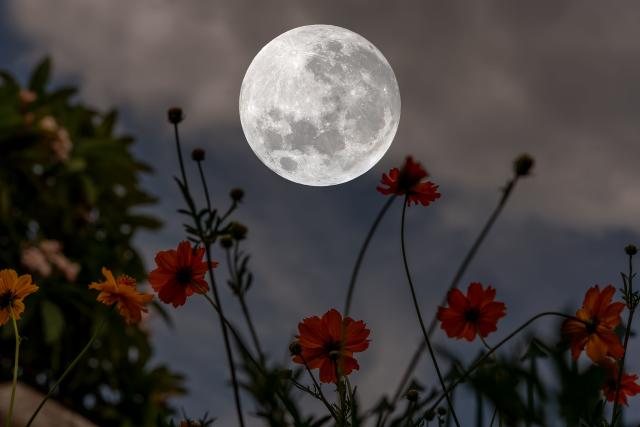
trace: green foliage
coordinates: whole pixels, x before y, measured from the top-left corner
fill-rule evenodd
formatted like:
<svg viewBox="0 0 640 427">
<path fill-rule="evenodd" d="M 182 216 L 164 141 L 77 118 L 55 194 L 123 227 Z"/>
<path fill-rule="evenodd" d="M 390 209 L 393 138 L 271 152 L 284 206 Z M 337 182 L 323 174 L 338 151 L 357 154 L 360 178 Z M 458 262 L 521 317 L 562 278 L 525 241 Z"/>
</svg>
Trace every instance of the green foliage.
<svg viewBox="0 0 640 427">
<path fill-rule="evenodd" d="M 132 238 L 140 230 L 156 229 L 162 225 L 156 218 L 141 213 L 135 209 L 155 202 L 155 198 L 144 191 L 139 184 L 140 174 L 150 172 L 151 168 L 133 157 L 130 150 L 133 138 L 117 134 L 117 112 L 102 113 L 71 100 L 76 90 L 73 86 L 50 90 L 48 84 L 51 72 L 51 60 L 45 59 L 34 69 L 26 90 L 7 72 L 1 72 L 0 99 L 0 268 L 14 268 L 21 274 L 30 273 L 41 290 L 26 300 L 27 309 L 20 323 L 22 333 L 27 339 L 22 348 L 21 365 L 24 369 L 20 380 L 44 392 L 82 348 L 103 316 L 109 316 L 109 326 L 86 358 L 61 386 L 55 398 L 103 426 L 156 426 L 155 420 L 173 413 L 167 402 L 169 397 L 183 392 L 181 376 L 162 366 L 151 366 L 149 362 L 152 352 L 147 331 L 136 326 L 127 326 L 116 313 L 109 313 L 105 306 L 95 301 L 96 292 L 88 289 L 87 284 L 102 279 L 100 272 L 103 266 L 141 280 L 146 276 L 143 264 L 132 244 Z M 4 351 L 0 357 L 0 378 L 8 380 L 12 354 Z M 12 332 L 5 326 L 0 337 L 0 348 L 12 348 Z"/>
</svg>

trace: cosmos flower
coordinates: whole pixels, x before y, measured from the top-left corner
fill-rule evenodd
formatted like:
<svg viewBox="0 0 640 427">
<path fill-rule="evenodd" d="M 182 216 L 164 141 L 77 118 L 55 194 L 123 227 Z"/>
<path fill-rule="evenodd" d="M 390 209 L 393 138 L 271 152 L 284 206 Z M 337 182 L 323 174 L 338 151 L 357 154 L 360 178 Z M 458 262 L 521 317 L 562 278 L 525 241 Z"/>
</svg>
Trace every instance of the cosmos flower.
<svg viewBox="0 0 640 427">
<path fill-rule="evenodd" d="M 474 282 L 469 285 L 466 296 L 458 289 L 452 289 L 448 295 L 448 307 L 438 307 L 437 319 L 441 321 L 441 327 L 450 338 L 463 338 L 469 341 L 473 341 L 478 333 L 483 338 L 497 330 L 497 321 L 506 315 L 505 303 L 493 301 L 497 292 L 489 285 L 485 291 L 481 283 Z"/>
<path fill-rule="evenodd" d="M 326 383 L 337 383 L 337 361 L 342 357 L 342 375 L 349 375 L 354 369 L 359 370 L 359 364 L 353 356 L 354 353 L 366 350 L 369 345 L 368 337 L 370 332 L 363 321 L 355 321 L 350 317 L 343 318 L 337 310 L 331 309 L 321 317 L 315 316 L 304 319 L 298 326 L 299 335 L 297 336 L 301 351 L 294 355 L 293 362 L 302 364 L 306 363 L 310 369 L 320 369 L 320 381 Z"/>
<path fill-rule="evenodd" d="M 603 364 L 606 371 L 607 376 L 603 385 L 602 390 L 607 401 L 613 402 L 615 398 L 618 381 L 619 368 L 617 363 L 615 363 L 608 358 Z M 638 380 L 638 375 L 631 375 L 623 373 L 622 379 L 620 383 L 620 388 L 618 395 L 617 404 L 628 405 L 627 396 L 634 396 L 640 392 L 640 385 L 635 382 Z"/>
<path fill-rule="evenodd" d="M 205 248 L 193 249 L 189 241 L 182 241 L 175 250 L 159 251 L 155 258 L 157 268 L 149 273 L 149 281 L 161 300 L 166 303 L 170 303 L 177 307 L 185 304 L 187 297 L 197 293 L 206 293 L 209 288 L 204 276 L 208 270 L 208 264 L 202 259 L 205 253 Z M 215 268 L 219 263 L 213 261 L 211 267 Z"/>
<path fill-rule="evenodd" d="M 409 206 L 413 203 L 427 206 L 442 196 L 438 191 L 438 186 L 430 181 L 422 181 L 429 176 L 420 163 L 414 161 L 412 157 L 408 155 L 401 169 L 395 168 L 391 169 L 388 174 L 383 174 L 381 184 L 377 187 L 377 191 L 385 195 L 407 195 L 407 202 Z"/>
<path fill-rule="evenodd" d="M 602 363 L 608 355 L 618 360 L 624 353 L 624 349 L 618 336 L 614 331 L 621 321 L 620 313 L 626 306 L 620 302 L 610 303 L 616 289 L 610 285 L 601 291 L 597 285 L 587 290 L 582 307 L 576 314 L 577 319 L 568 319 L 563 322 L 562 329 L 563 335 L 569 340 L 573 359 L 577 360 L 584 349 L 594 363 Z"/>
<path fill-rule="evenodd" d="M 30 274 L 18 276 L 15 270 L 9 269 L 0 270 L 0 326 L 6 324 L 12 315 L 18 321 L 25 308 L 23 301 L 25 297 L 36 292 L 40 288 L 32 283 Z"/>
<path fill-rule="evenodd" d="M 136 280 L 123 274 L 116 279 L 110 270 L 103 267 L 102 272 L 106 280 L 102 282 L 94 282 L 88 287 L 100 292 L 96 300 L 108 306 L 115 304 L 118 311 L 129 324 L 139 323 L 142 317 L 142 312 L 147 312 L 145 305 L 153 299 L 152 295 L 141 293 L 136 290 Z"/>
</svg>

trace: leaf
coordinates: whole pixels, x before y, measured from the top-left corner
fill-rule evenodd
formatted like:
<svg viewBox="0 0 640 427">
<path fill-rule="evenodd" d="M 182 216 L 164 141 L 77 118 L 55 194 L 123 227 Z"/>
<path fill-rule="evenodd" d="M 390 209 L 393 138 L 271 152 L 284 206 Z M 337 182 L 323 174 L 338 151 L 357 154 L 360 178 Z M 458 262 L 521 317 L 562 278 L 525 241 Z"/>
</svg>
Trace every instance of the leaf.
<svg viewBox="0 0 640 427">
<path fill-rule="evenodd" d="M 29 83 L 29 89 L 40 93 L 44 92 L 45 87 L 49 79 L 51 67 L 51 61 L 49 57 L 45 57 L 39 64 L 31 75 Z"/>
<path fill-rule="evenodd" d="M 62 311 L 57 305 L 45 300 L 43 302 L 41 307 L 44 335 L 46 343 L 50 344 L 58 341 L 64 329 L 64 317 Z"/>
</svg>

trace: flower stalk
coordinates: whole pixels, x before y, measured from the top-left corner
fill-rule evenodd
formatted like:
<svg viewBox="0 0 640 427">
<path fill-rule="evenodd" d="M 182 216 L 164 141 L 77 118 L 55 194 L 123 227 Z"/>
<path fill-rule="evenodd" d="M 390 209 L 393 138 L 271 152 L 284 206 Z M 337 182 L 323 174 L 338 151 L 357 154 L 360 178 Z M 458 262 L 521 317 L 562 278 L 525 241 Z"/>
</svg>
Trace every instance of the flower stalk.
<svg viewBox="0 0 640 427">
<path fill-rule="evenodd" d="M 6 418 L 5 423 L 5 427 L 11 427 L 12 421 L 14 404 L 15 400 L 15 394 L 17 385 L 17 381 L 19 368 L 19 354 L 20 350 L 21 338 L 17 325 L 17 322 L 11 306 L 9 306 L 10 315 L 12 322 L 15 338 L 15 351 L 14 360 L 13 375 L 9 407 Z"/>
<path fill-rule="evenodd" d="M 623 345 L 624 351 L 621 359 L 619 363 L 617 383 L 616 384 L 615 396 L 613 403 L 612 417 L 610 426 L 613 427 L 617 424 L 619 413 L 619 405 L 618 401 L 620 394 L 621 384 L 624 373 L 624 368 L 627 352 L 628 344 L 631 333 L 632 324 L 636 308 L 640 299 L 637 292 L 633 292 L 633 279 L 635 275 L 633 268 L 633 257 L 637 251 L 632 250 L 635 246 L 630 245 L 626 249 L 628 256 L 629 271 L 628 276 L 622 275 L 624 285 L 623 292 L 629 313 L 625 331 Z"/>
<path fill-rule="evenodd" d="M 93 334 L 85 346 L 75 358 L 68 366 L 63 373 L 53 385 L 52 385 L 47 393 L 41 401 L 25 426 L 30 427 L 40 411 L 48 400 L 56 391 L 62 382 L 89 350 L 102 331 L 108 317 L 108 313 L 105 316 L 96 328 Z M 109 311 L 110 314 L 113 309 L 113 306 Z"/>
<path fill-rule="evenodd" d="M 457 427 L 460 427 L 460 423 L 458 419 L 451 399 L 447 391 L 445 383 L 433 349 L 430 340 L 429 335 L 425 327 L 412 279 L 407 260 L 405 244 L 405 226 L 406 208 L 410 199 L 406 196 L 403 206 L 401 221 L 401 228 L 400 232 L 401 236 L 401 243 L 402 255 L 404 267 L 411 293 L 412 298 L 418 319 L 423 335 L 427 347 L 433 363 L 439 381 L 447 402 L 450 412 Z"/>
</svg>

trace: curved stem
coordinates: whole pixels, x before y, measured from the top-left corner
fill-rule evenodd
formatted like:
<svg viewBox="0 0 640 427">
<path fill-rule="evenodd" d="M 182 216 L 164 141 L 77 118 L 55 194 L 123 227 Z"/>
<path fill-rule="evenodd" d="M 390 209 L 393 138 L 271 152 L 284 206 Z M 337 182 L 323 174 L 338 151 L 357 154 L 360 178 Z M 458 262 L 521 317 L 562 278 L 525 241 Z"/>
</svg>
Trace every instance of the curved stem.
<svg viewBox="0 0 640 427">
<path fill-rule="evenodd" d="M 353 294 L 360 267 L 369 244 L 379 225 L 382 219 L 395 199 L 397 195 L 392 195 L 383 206 L 376 217 L 360 249 L 351 275 L 345 304 L 344 317 L 348 316 L 350 311 Z"/>
<path fill-rule="evenodd" d="M 11 305 L 9 305 L 9 310 L 14 332 L 15 338 L 15 352 L 14 361 L 13 376 L 10 401 L 9 407 L 5 422 L 5 427 L 11 427 L 15 398 L 15 394 L 17 385 L 17 381 L 19 368 L 19 352 L 20 348 L 21 340 L 17 326 L 17 322 L 13 312 L 13 309 Z"/>
<path fill-rule="evenodd" d="M 445 394 L 450 412 L 457 427 L 461 427 L 456 414 L 455 410 L 448 393 L 446 393 L 447 389 L 441 372 L 424 323 L 411 276 L 406 255 L 405 240 L 405 224 L 406 210 L 408 202 L 408 197 L 406 197 L 404 201 L 401 220 L 401 228 L 400 232 L 403 263 L 411 293 L 412 298 L 418 319 L 423 335 L 426 344 L 430 355 L 442 389 Z"/>
<path fill-rule="evenodd" d="M 311 378 L 318 392 L 320 399 L 327 408 L 334 419 L 338 421 L 337 415 L 335 413 L 332 407 L 324 395 L 320 386 L 320 385 L 313 374 L 308 365 L 302 354 L 300 354 L 304 366 L 308 374 Z"/>
<path fill-rule="evenodd" d="M 525 322 L 519 327 L 500 341 L 476 361 L 472 366 L 453 382 L 451 386 L 439 397 L 431 407 L 430 410 L 434 410 L 443 399 L 462 382 L 467 379 L 469 375 L 475 371 L 479 367 L 501 347 L 536 320 L 542 317 L 549 316 L 555 316 L 562 317 L 566 319 L 572 319 L 577 320 L 585 324 L 586 322 L 574 316 L 563 314 L 565 313 L 553 312 L 543 312 L 534 316 Z"/>
<path fill-rule="evenodd" d="M 230 322 L 224 317 L 224 321 L 228 328 L 231 332 L 237 344 L 252 364 L 259 370 L 262 375 L 266 377 L 267 374 L 264 367 L 256 361 L 249 351 L 247 346 L 240 335 Z M 297 414 L 297 411 L 293 408 L 288 400 L 282 394 L 282 393 L 278 387 L 275 392 L 285 406 L 289 411 L 289 413 L 293 416 L 296 423 L 301 422 Z M 209 295 L 202 288 L 201 293 L 212 307 L 215 311 L 219 313 L 219 308 Z M 197 287 L 197 284 L 193 284 Z"/>
<path fill-rule="evenodd" d="M 629 269 L 627 294 L 631 298 L 629 301 L 629 314 L 623 344 L 624 352 L 619 364 L 618 375 L 616 386 L 616 389 L 610 426 L 615 427 L 617 420 L 617 415 L 619 408 L 618 400 L 620 392 L 620 388 L 624 372 L 624 368 L 627 352 L 628 343 L 631 331 L 631 327 L 636 307 L 633 301 L 633 279 L 634 275 L 633 270 L 632 255 L 629 255 Z"/>
<path fill-rule="evenodd" d="M 106 322 L 108 316 L 106 314 L 85 346 L 76 357 L 69 365 L 63 373 L 58 379 L 50 388 L 48 392 L 44 397 L 30 418 L 25 427 L 30 427 L 38 414 L 47 401 L 55 392 L 60 384 L 77 364 L 81 360 L 91 347 L 101 332 Z"/>
<path fill-rule="evenodd" d="M 212 212 L 211 206 L 210 196 L 206 180 L 204 174 L 202 166 L 201 161 L 196 161 L 199 172 L 199 173 L 203 187 L 203 191 L 205 195 L 206 202 L 208 211 Z"/>
<path fill-rule="evenodd" d="M 232 380 L 234 399 L 239 422 L 241 427 L 245 426 L 243 417 L 237 377 L 229 340 L 224 314 L 221 305 L 214 274 L 212 265 L 211 247 L 197 214 L 197 211 L 189 190 L 185 172 L 177 123 L 174 124 L 176 145 L 178 154 L 179 164 L 183 179 L 184 192 L 183 193 L 190 210 L 193 221 L 198 233 L 198 237 L 202 241 L 204 246 L 213 296 L 218 308 L 217 311 L 219 315 L 220 324 L 222 331 L 226 354 L 228 362 Z M 208 199 L 208 192 L 205 185 L 205 190 Z M 201 176 L 204 182 L 204 173 Z"/>
<path fill-rule="evenodd" d="M 236 371 L 228 335 L 226 320 L 222 309 L 213 270 L 212 266 L 211 248 L 209 244 L 204 244 L 205 252 L 208 265 L 209 276 L 211 284 L 214 300 L 218 307 L 218 313 L 224 340 L 226 353 L 230 369 L 236 408 L 239 421 L 241 427 L 244 427 L 244 420 L 242 412 L 242 407 L 239 392 L 239 388 Z"/>
<path fill-rule="evenodd" d="M 507 183 L 503 190 L 502 196 L 497 205 L 479 234 L 470 248 L 462 262 L 458 268 L 443 297 L 440 305 L 445 305 L 449 291 L 457 287 L 465 272 L 492 228 L 503 209 L 518 181 L 519 177 L 516 173 Z M 394 394 L 391 402 L 392 406 L 394 405 L 402 394 L 426 347 L 423 340 L 414 353 L 406 370 Z M 432 336 L 437 326 L 437 317 L 434 315 L 429 325 L 428 332 L 429 336 Z"/>
</svg>

